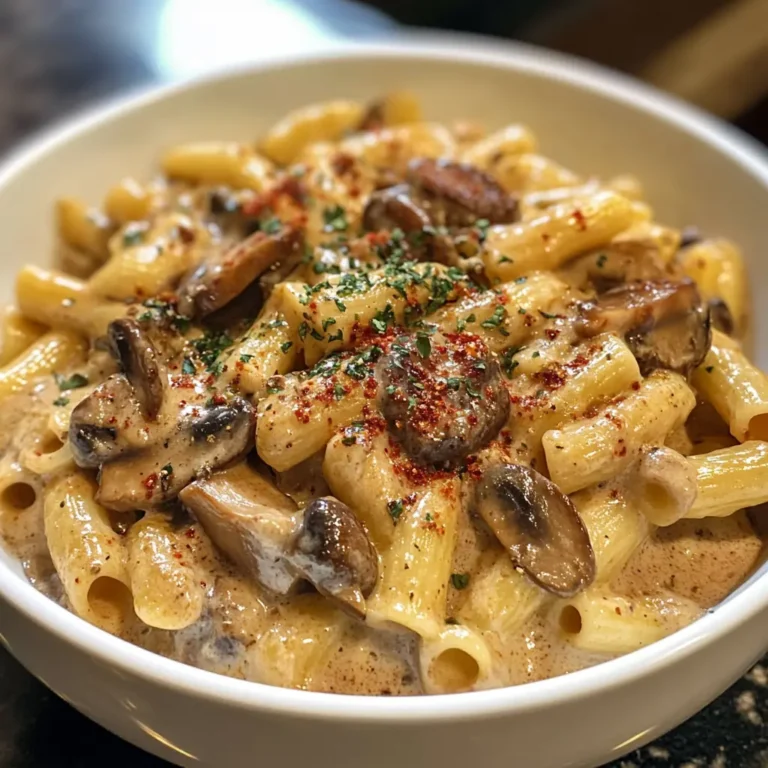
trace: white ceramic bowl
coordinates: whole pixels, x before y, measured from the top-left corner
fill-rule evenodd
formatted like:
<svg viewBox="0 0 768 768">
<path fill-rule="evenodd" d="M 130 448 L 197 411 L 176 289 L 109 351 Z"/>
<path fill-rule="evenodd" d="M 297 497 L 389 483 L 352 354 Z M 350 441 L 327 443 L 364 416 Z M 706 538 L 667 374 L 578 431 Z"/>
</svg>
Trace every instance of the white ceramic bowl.
<svg viewBox="0 0 768 768">
<path fill-rule="evenodd" d="M 684 720 L 726 688 L 760 656 L 768 643 L 768 564 L 714 612 L 679 633 L 631 655 L 575 674 L 514 688 L 450 696 L 401 699 L 340 696 L 285 690 L 221 677 L 161 658 L 99 631 L 43 597 L 25 581 L 16 562 L 0 552 L 0 639 L 31 672 L 83 713 L 133 743 L 181 765 L 207 765 L 223 768 L 261 764 L 323 768 L 408 768 L 425 765 L 539 768 L 596 765 L 640 746 Z M 447 42 L 418 40 L 392 45 L 373 45 L 260 66 L 128 99 L 52 130 L 9 159 L 0 172 L 0 266 L 5 294 L 10 294 L 15 272 L 27 261 L 47 263 L 52 246 L 51 205 L 58 194 L 73 193 L 97 200 L 109 183 L 125 174 L 147 174 L 161 149 L 179 140 L 255 137 L 290 108 L 331 97 L 372 97 L 392 88 L 407 86 L 422 95 L 428 116 L 438 119 L 469 117 L 493 126 L 519 119 L 535 128 L 545 152 L 578 171 L 608 175 L 629 170 L 641 177 L 660 219 L 680 226 L 691 222 L 739 241 L 749 256 L 757 300 L 756 338 L 763 366 L 768 360 L 760 341 L 768 335 L 768 277 L 765 253 L 768 230 L 768 163 L 762 149 L 735 131 L 694 110 L 627 79 L 580 62 L 531 49 L 451 37 Z"/>
</svg>

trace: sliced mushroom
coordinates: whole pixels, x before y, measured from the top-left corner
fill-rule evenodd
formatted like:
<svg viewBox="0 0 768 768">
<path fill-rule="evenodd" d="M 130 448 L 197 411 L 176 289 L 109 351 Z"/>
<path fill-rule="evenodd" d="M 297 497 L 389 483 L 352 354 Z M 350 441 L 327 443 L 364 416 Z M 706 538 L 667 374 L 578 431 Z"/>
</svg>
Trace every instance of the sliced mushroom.
<svg viewBox="0 0 768 768">
<path fill-rule="evenodd" d="M 147 431 L 141 430 L 145 423 L 143 414 L 136 398 L 134 389 L 123 374 L 115 374 L 107 379 L 73 409 L 69 429 L 69 441 L 76 464 L 84 468 L 97 468 L 106 462 L 113 461 L 125 454 L 145 447 L 148 443 Z"/>
<path fill-rule="evenodd" d="M 410 186 L 404 183 L 398 185 L 379 190 L 371 194 L 363 214 L 363 226 L 370 231 L 391 230 L 398 228 L 407 233 L 419 232 L 432 226 L 432 222 L 428 214 L 413 198 Z"/>
<path fill-rule="evenodd" d="M 433 224 L 451 227 L 472 226 L 477 219 L 485 219 L 492 223 L 511 223 L 517 219 L 518 209 L 517 200 L 506 192 L 491 176 L 471 165 L 442 159 L 422 158 L 411 161 L 408 171 L 408 180 L 419 193 L 427 205 Z"/>
<path fill-rule="evenodd" d="M 255 417 L 253 408 L 245 398 L 235 397 L 226 404 L 209 406 L 204 403 L 186 406 L 182 411 L 175 429 L 160 442 L 154 442 L 141 451 L 124 455 L 120 459 L 103 464 L 100 470 L 98 500 L 107 508 L 119 511 L 154 507 L 175 498 L 184 487 L 196 478 L 235 461 L 245 455 L 252 445 L 254 437 Z"/>
<path fill-rule="evenodd" d="M 398 338 L 388 353 L 382 356 L 377 366 L 382 411 L 392 435 L 396 437 L 414 461 L 430 464 L 453 463 L 476 451 L 496 436 L 508 417 L 510 402 L 498 362 L 479 338 L 471 334 L 419 335 Z"/>
<path fill-rule="evenodd" d="M 720 298 L 713 298 L 708 302 L 712 326 L 727 335 L 733 335 L 735 328 L 733 316 L 727 304 Z"/>
<path fill-rule="evenodd" d="M 216 547 L 265 588 L 279 595 L 286 595 L 296 587 L 299 577 L 285 559 L 288 548 L 300 525 L 300 518 L 296 504 L 283 494 L 268 480 L 244 463 L 190 484 L 180 492 L 179 498 L 198 520 Z"/>
<path fill-rule="evenodd" d="M 205 317 L 228 304 L 257 279 L 288 264 L 293 265 L 300 255 L 301 231 L 296 228 L 284 225 L 274 234 L 257 231 L 238 244 L 225 250 L 216 252 L 184 280 L 179 290 L 179 311 L 184 315 L 200 318 Z"/>
<path fill-rule="evenodd" d="M 306 507 L 302 526 L 291 547 L 289 557 L 294 568 L 323 594 L 336 599 L 345 610 L 358 617 L 364 617 L 366 612 L 365 599 L 371 594 L 378 580 L 378 556 L 362 524 L 347 505 L 332 497 L 323 497 L 313 501 Z"/>
<path fill-rule="evenodd" d="M 162 405 L 166 374 L 161 364 L 156 350 L 149 337 L 135 320 L 128 318 L 123 318 L 114 321 L 109 325 L 108 336 L 113 356 L 119 362 L 124 373 L 133 388 L 146 417 L 151 420 L 155 419 Z"/>
<path fill-rule="evenodd" d="M 487 469 L 475 490 L 474 508 L 509 553 L 515 566 L 520 568 L 541 588 L 559 597 L 570 597 L 589 586 L 595 578 L 595 559 L 589 536 L 572 502 L 556 485 L 534 470 L 523 465 L 503 464 Z"/>
<path fill-rule="evenodd" d="M 702 362 L 711 344 L 710 310 L 702 301 L 694 282 L 687 278 L 680 281 L 652 280 L 628 284 L 609 290 L 594 301 L 584 304 L 577 329 L 583 336 L 593 336 L 606 331 L 622 334 L 638 360 L 641 372 L 645 375 L 658 368 L 665 368 L 686 375 Z"/>
</svg>

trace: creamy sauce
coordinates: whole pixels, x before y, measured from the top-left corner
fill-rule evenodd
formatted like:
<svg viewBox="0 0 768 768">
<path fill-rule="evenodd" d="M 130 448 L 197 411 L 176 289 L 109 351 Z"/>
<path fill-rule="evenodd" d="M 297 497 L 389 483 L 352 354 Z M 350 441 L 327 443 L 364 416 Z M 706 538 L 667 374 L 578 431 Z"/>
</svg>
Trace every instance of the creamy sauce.
<svg viewBox="0 0 768 768">
<path fill-rule="evenodd" d="M 173 632 L 149 628 L 137 620 L 127 623 L 119 634 L 126 640 L 183 663 L 233 677 L 327 692 L 374 695 L 414 695 L 424 692 L 419 676 L 417 639 L 405 631 L 374 630 L 338 611 L 317 595 L 308 593 L 283 600 L 272 600 L 218 554 L 198 524 L 180 515 L 176 524 L 185 532 L 186 556 L 193 561 L 205 585 L 206 607 L 200 620 L 184 630 Z M 765 544 L 744 512 L 728 518 L 682 522 L 655 532 L 633 557 L 611 586 L 619 593 L 633 596 L 672 593 L 694 601 L 702 610 L 714 607 L 745 579 L 761 559 Z M 605 661 L 610 656 L 582 651 L 567 641 L 557 622 L 555 603 L 549 603 L 511 638 L 485 633 L 493 658 L 493 677 L 477 683 L 482 687 L 516 685 L 564 674 Z M 20 560 L 29 579 L 35 587 L 67 608 L 67 602 L 49 556 L 44 536 L 41 485 L 31 506 L 17 509 L 30 498 L 6 493 L 1 495 L 2 515 L 0 522 L 6 547 Z M 15 397 L 0 406 L 0 431 L 6 451 L 3 461 L 12 465 L 21 451 L 29 447 L 30 435 L 42 433 L 46 408 L 37 395 Z M 489 531 L 462 509 L 452 571 L 478 577 L 500 550 Z M 328 629 L 328 642 L 319 647 L 311 669 L 295 669 L 278 657 L 292 644 L 318 635 L 316 610 L 321 602 Z M 314 460 L 304 465 L 305 480 L 317 490 L 325 487 Z M 448 616 L 458 611 L 466 597 L 465 590 L 449 589 Z M 283 491 L 291 492 L 296 472 L 283 477 Z M 314 609 L 302 616 L 301 605 Z M 285 677 L 278 680 L 275 669 Z"/>
</svg>

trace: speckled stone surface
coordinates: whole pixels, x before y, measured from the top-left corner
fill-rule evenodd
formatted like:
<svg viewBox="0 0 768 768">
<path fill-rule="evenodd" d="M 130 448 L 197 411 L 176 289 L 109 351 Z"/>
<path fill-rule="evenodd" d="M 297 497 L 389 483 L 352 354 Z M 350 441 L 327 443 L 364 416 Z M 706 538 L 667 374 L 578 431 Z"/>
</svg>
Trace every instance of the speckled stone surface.
<svg viewBox="0 0 768 768">
<path fill-rule="evenodd" d="M 183 50 L 170 59 L 163 47 L 162 23 L 176 18 L 169 14 L 170 6 L 180 7 L 178 0 L 0 0 L 0 150 L 4 151 L 36 129 L 80 105 L 122 89 L 191 73 L 200 67 L 199 58 L 185 59 Z M 6 653 L 0 649 L 0 768 L 31 768 L 44 765 L 60 768 L 102 768 L 107 758 L 110 768 L 153 768 L 167 764 L 128 745 L 80 715 L 48 691 Z M 610 764 L 610 768 L 768 768 L 768 655 L 763 662 L 701 713 L 659 741 Z M 387 28 L 387 21 L 331 0 L 307 0 L 296 5 L 306 26 L 308 9 L 322 18 L 320 37 L 335 33 L 358 36 Z M 235 23 L 237 0 L 218 0 L 217 7 L 232 11 L 229 21 Z"/>
</svg>

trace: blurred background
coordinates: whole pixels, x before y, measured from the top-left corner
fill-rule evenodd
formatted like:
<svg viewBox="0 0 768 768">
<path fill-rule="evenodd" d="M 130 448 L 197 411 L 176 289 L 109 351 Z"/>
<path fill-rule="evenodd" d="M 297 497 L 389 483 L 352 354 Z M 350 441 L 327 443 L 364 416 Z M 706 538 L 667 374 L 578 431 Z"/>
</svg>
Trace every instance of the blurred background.
<svg viewBox="0 0 768 768">
<path fill-rule="evenodd" d="M 278 54 L 327 47 L 337 40 L 358 40 L 397 34 L 401 25 L 484 34 L 525 41 L 578 55 L 643 78 L 733 122 L 768 144 L 768 0 L 367 0 L 361 3 L 350 0 L 0 0 L 0 150 L 55 116 L 102 96 L 132 87 L 184 78 L 234 63 L 260 60 Z"/>
<path fill-rule="evenodd" d="M 726 119 L 768 145 L 768 0 L 369 0 L 360 3 L 349 0 L 0 0 L 0 153 L 45 124 L 92 101 L 141 86 L 191 77 L 231 64 L 264 60 L 274 55 L 328 48 L 336 43 L 395 36 L 406 26 L 475 33 L 527 42 L 571 53 L 634 75 L 682 97 Z M 0 649 L 0 768 L 97 768 L 108 757 L 109 768 L 161 768 L 165 763 L 145 755 L 97 727 L 59 700 Z M 685 726 L 607 768 L 768 768 L 768 656 L 743 679 Z"/>
</svg>

